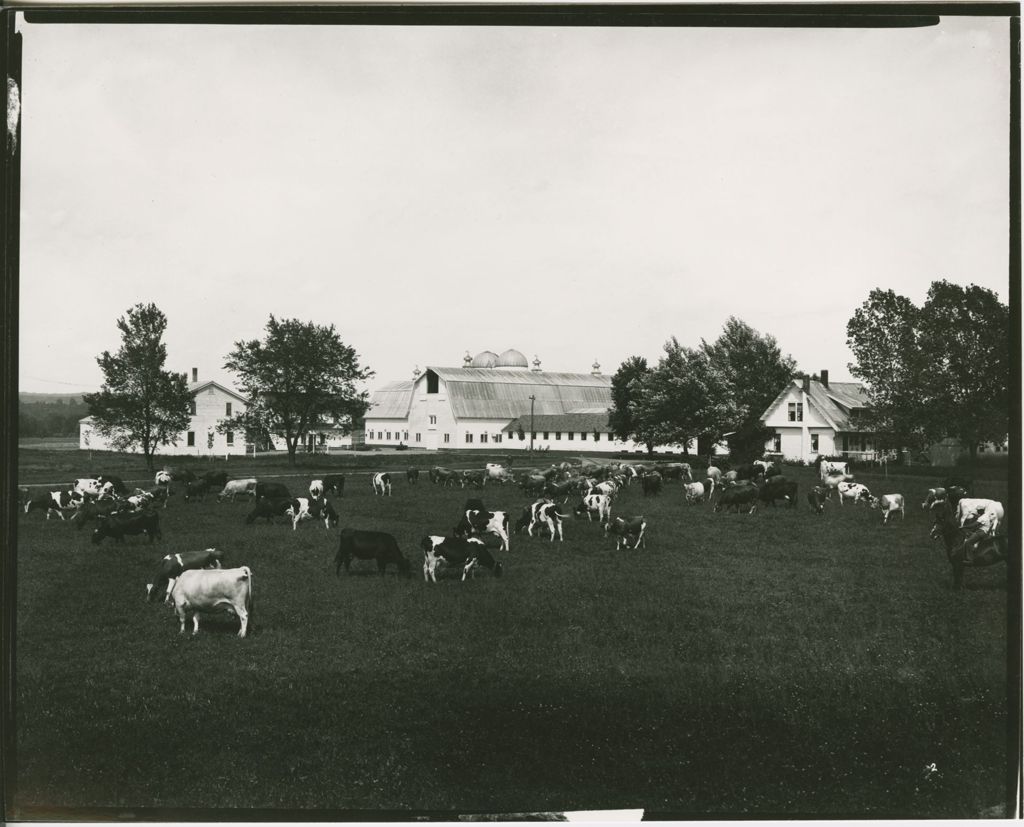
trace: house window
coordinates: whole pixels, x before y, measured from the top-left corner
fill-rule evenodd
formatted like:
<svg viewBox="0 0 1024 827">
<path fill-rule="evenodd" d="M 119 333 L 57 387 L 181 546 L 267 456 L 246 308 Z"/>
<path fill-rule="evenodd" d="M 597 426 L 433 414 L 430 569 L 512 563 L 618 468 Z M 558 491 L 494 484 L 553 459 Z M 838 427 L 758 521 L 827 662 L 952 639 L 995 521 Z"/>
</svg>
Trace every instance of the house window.
<svg viewBox="0 0 1024 827">
<path fill-rule="evenodd" d="M 377 439 L 380 440 L 382 439 L 382 432 L 377 432 Z"/>
<path fill-rule="evenodd" d="M 229 447 L 234 445 L 234 433 L 230 431 L 226 432 L 226 443 Z"/>
<path fill-rule="evenodd" d="M 403 437 L 405 441 L 408 441 L 409 436 L 409 432 L 404 430 L 403 435 L 404 433 L 404 437 Z"/>
<path fill-rule="evenodd" d="M 561 440 L 561 432 L 555 432 L 555 440 Z"/>
<path fill-rule="evenodd" d="M 814 453 L 819 451 L 819 434 L 811 434 L 811 448 Z"/>
<path fill-rule="evenodd" d="M 567 437 L 569 441 L 573 441 L 574 439 L 574 433 L 576 432 L 567 432 Z"/>
<path fill-rule="evenodd" d="M 782 444 L 781 435 L 777 434 L 773 438 L 773 451 L 776 453 L 782 453 Z"/>
<path fill-rule="evenodd" d="M 470 433 L 465 433 L 464 438 L 466 443 L 469 444 L 473 442 L 473 435 Z"/>
<path fill-rule="evenodd" d="M 842 434 L 842 449 L 845 454 L 849 449 L 849 439 L 847 434 Z"/>
<path fill-rule="evenodd" d="M 196 416 L 196 402 L 194 399 L 189 402 L 189 412 L 191 416 Z"/>
<path fill-rule="evenodd" d="M 480 436 L 480 442 L 483 443 L 487 443 L 488 441 L 488 434 L 486 433 L 481 433 Z"/>
<path fill-rule="evenodd" d="M 431 371 L 427 371 L 427 394 L 438 394 L 438 378 L 437 374 Z"/>
<path fill-rule="evenodd" d="M 420 441 L 421 443 L 421 434 L 422 433 L 418 432 L 415 435 L 415 442 L 419 443 Z"/>
<path fill-rule="evenodd" d="M 494 436 L 494 440 L 492 440 L 496 443 L 501 443 L 503 440 L 502 434 L 495 434 Z"/>
<path fill-rule="evenodd" d="M 788 404 L 788 421 L 793 422 L 798 422 L 803 421 L 803 408 L 802 403 L 791 403 Z"/>
<path fill-rule="evenodd" d="M 187 434 L 187 447 L 195 447 L 195 432 L 190 430 Z"/>
<path fill-rule="evenodd" d="M 445 443 L 449 443 L 450 441 L 450 436 L 448 433 L 444 433 L 446 434 L 443 434 L 443 442 Z"/>
<path fill-rule="evenodd" d="M 432 425 L 436 425 L 437 419 L 436 415 L 430 415 L 429 418 L 429 424 Z"/>
<path fill-rule="evenodd" d="M 225 402 L 225 415 L 228 417 L 232 416 L 232 402 Z"/>
<path fill-rule="evenodd" d="M 386 438 L 387 440 L 391 440 L 391 436 L 392 436 L 390 431 L 387 431 L 386 434 Z"/>
</svg>

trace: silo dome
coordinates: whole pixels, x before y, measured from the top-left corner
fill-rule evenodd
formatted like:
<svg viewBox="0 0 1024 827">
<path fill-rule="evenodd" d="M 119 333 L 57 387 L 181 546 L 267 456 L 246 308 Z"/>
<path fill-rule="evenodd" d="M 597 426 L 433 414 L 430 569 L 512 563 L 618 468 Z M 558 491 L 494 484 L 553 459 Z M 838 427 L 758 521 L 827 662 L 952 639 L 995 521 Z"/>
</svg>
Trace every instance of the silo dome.
<svg viewBox="0 0 1024 827">
<path fill-rule="evenodd" d="M 528 362 L 524 354 L 514 349 L 508 349 L 497 358 L 496 367 L 503 368 L 528 368 Z"/>
<path fill-rule="evenodd" d="M 488 350 L 485 350 L 475 356 L 472 361 L 472 367 L 477 368 L 494 368 L 498 359 L 498 355 Z"/>
</svg>

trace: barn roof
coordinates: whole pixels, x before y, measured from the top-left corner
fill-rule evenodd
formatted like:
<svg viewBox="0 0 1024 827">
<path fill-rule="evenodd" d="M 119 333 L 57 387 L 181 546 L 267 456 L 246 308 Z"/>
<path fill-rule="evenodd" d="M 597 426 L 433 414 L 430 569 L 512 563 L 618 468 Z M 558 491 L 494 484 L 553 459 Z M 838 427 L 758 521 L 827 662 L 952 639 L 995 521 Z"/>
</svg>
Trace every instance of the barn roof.
<svg viewBox="0 0 1024 827">
<path fill-rule="evenodd" d="M 512 433 L 518 432 L 521 427 L 524 432 L 534 431 L 551 432 L 575 432 L 588 433 L 609 431 L 608 410 L 598 413 L 574 411 L 561 414 L 551 414 L 533 415 L 532 420 L 532 429 L 530 415 L 521 416 L 509 423 L 503 430 Z"/>
<path fill-rule="evenodd" d="M 530 413 L 531 405 L 530 397 L 534 396 L 534 414 L 562 414 L 582 408 L 607 409 L 611 404 L 611 377 L 602 375 L 536 371 L 526 370 L 428 367 L 428 372 L 432 371 L 446 383 L 448 397 L 454 414 L 457 418 L 510 420 Z"/>
<path fill-rule="evenodd" d="M 374 391 L 370 398 L 369 407 L 364 418 L 369 419 L 400 419 L 408 417 L 412 399 L 414 382 L 410 380 L 404 380 L 390 383 Z"/>
</svg>

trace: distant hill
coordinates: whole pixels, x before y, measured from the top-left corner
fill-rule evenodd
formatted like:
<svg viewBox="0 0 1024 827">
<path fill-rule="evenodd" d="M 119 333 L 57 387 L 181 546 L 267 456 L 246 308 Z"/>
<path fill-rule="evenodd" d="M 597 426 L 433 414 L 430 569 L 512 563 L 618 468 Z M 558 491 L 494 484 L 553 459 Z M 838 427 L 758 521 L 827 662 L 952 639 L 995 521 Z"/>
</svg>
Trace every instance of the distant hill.
<svg viewBox="0 0 1024 827">
<path fill-rule="evenodd" d="M 83 394 L 42 393 L 19 392 L 19 401 L 27 403 L 56 403 L 61 400 L 65 404 L 83 404 L 82 399 Z"/>
<path fill-rule="evenodd" d="M 81 394 L 61 394 L 29 393 L 19 392 L 19 437 L 48 437 L 77 436 L 79 430 L 78 421 L 89 413 Z"/>
</svg>

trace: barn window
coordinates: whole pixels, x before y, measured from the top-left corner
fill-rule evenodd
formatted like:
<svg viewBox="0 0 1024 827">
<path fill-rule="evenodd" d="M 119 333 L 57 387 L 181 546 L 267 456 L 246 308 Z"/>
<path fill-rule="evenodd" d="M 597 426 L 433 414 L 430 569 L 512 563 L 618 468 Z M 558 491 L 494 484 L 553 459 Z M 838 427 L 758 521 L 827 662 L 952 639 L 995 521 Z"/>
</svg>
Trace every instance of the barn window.
<svg viewBox="0 0 1024 827">
<path fill-rule="evenodd" d="M 587 434 L 586 432 L 582 432 L 580 433 L 581 441 L 585 441 L 587 438 Z"/>
<path fill-rule="evenodd" d="M 377 439 L 380 440 L 382 439 L 382 432 L 377 432 Z"/>
<path fill-rule="evenodd" d="M 549 437 L 549 432 L 543 432 L 543 439 L 547 440 Z"/>
<path fill-rule="evenodd" d="M 469 433 L 466 433 L 464 439 L 465 437 L 465 442 L 468 444 L 473 442 L 473 435 Z"/>
<path fill-rule="evenodd" d="M 195 416 L 196 414 L 196 402 L 194 399 L 189 402 L 189 411 L 190 415 Z"/>
<path fill-rule="evenodd" d="M 450 441 L 450 435 L 446 432 L 443 436 L 443 442 L 445 443 L 449 443 Z"/>
<path fill-rule="evenodd" d="M 438 394 L 438 375 L 432 371 L 427 371 L 427 394 Z"/>
<path fill-rule="evenodd" d="M 404 436 L 403 439 L 407 441 L 409 437 L 409 432 L 407 431 L 405 431 L 403 432 Z"/>
<path fill-rule="evenodd" d="M 819 434 L 811 434 L 811 447 L 812 451 L 817 452 L 819 451 Z"/>
<path fill-rule="evenodd" d="M 480 436 L 480 442 L 483 443 L 487 443 L 488 441 L 488 434 L 486 433 L 481 433 Z"/>
<path fill-rule="evenodd" d="M 225 407 L 225 415 L 229 417 L 232 416 L 232 402 L 226 402 Z"/>
<path fill-rule="evenodd" d="M 226 434 L 226 443 L 229 447 L 234 445 L 234 433 L 229 430 Z"/>
<path fill-rule="evenodd" d="M 391 440 L 391 433 L 392 432 L 388 431 L 386 433 L 386 438 L 387 440 Z"/>
<path fill-rule="evenodd" d="M 187 447 L 195 447 L 195 432 L 190 430 L 187 434 Z"/>
<path fill-rule="evenodd" d="M 568 432 L 567 435 L 569 441 L 575 440 L 574 439 L 574 432 Z"/>
<path fill-rule="evenodd" d="M 555 440 L 561 440 L 561 432 L 555 432 Z"/>
</svg>

